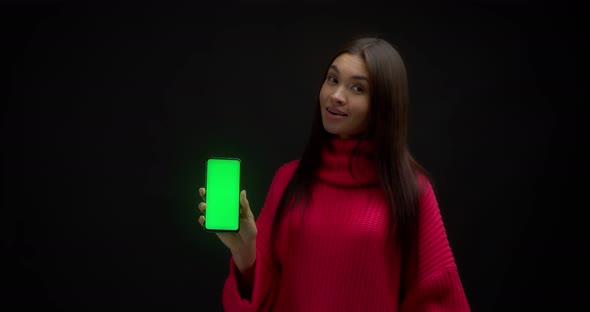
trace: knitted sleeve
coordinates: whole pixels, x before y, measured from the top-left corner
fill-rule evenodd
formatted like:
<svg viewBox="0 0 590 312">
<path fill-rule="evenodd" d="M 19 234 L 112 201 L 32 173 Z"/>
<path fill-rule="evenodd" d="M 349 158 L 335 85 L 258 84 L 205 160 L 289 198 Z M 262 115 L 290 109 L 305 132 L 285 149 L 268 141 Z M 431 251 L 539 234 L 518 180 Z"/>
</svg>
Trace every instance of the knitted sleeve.
<svg viewBox="0 0 590 312">
<path fill-rule="evenodd" d="M 456 312 L 471 311 L 459 276 L 458 271 L 448 240 L 436 197 L 430 183 L 424 177 L 421 181 L 422 191 L 420 202 L 418 228 L 418 243 L 416 252 L 408 264 L 408 272 L 405 283 L 406 293 L 402 301 L 401 312 L 418 312 L 423 311 L 434 312 L 451 311 Z"/>
<path fill-rule="evenodd" d="M 273 298 L 275 294 L 280 276 L 278 269 L 273 263 L 271 256 L 271 245 L 273 241 L 271 234 L 272 226 L 275 213 L 279 200 L 299 161 L 295 160 L 285 164 L 277 170 L 272 180 L 271 185 L 263 206 L 256 221 L 257 230 L 256 245 L 256 259 L 253 270 L 241 277 L 232 257 L 230 264 L 229 274 L 225 282 L 222 293 L 222 301 L 225 312 L 243 312 L 250 311 L 255 312 L 269 311 Z"/>
</svg>

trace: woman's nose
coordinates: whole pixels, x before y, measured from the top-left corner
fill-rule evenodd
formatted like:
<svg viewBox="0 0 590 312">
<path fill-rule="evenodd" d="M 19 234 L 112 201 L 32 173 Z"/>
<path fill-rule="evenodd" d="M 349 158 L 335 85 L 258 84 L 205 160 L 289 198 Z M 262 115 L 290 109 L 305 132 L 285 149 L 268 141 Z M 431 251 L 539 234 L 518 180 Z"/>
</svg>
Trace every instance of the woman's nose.
<svg viewBox="0 0 590 312">
<path fill-rule="evenodd" d="M 345 102 L 346 100 L 345 96 L 343 91 L 344 91 L 342 87 L 338 87 L 336 88 L 335 88 L 330 97 L 333 102 L 340 104 Z"/>
</svg>

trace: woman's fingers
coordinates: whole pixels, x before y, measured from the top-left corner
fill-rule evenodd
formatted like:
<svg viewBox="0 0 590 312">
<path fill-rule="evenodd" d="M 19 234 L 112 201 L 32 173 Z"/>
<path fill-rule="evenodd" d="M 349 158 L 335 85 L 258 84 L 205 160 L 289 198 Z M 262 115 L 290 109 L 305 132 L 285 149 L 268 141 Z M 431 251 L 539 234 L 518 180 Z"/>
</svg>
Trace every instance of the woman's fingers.
<svg viewBox="0 0 590 312">
<path fill-rule="evenodd" d="M 199 189 L 199 193 L 203 201 L 205 201 L 206 189 L 202 187 L 200 188 Z"/>
<path fill-rule="evenodd" d="M 201 215 L 198 220 L 198 221 L 201 225 L 202 226 L 204 227 L 205 217 L 202 215 Z"/>
<path fill-rule="evenodd" d="M 199 194 L 203 201 L 205 201 L 205 196 L 206 192 L 205 188 L 202 187 L 198 189 L 199 193 Z M 206 203 L 204 202 L 202 202 L 198 204 L 198 207 L 201 212 L 201 213 L 205 213 L 204 212 L 206 208 Z"/>
</svg>

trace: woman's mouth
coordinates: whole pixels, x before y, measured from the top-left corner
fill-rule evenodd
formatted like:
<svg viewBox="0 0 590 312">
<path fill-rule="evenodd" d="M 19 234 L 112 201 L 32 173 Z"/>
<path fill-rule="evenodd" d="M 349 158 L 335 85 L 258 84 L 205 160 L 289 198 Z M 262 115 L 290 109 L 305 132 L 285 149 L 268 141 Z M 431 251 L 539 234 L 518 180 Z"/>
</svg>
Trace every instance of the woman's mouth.
<svg viewBox="0 0 590 312">
<path fill-rule="evenodd" d="M 348 116 L 347 114 L 335 108 L 329 107 L 326 108 L 327 112 L 327 117 L 340 118 L 342 118 Z"/>
</svg>

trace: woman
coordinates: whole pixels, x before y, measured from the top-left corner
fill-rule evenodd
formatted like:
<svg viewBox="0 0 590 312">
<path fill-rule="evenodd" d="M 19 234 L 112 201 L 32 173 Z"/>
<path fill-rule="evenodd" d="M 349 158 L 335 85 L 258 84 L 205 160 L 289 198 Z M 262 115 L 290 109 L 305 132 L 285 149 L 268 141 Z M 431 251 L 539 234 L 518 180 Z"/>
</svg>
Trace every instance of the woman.
<svg viewBox="0 0 590 312">
<path fill-rule="evenodd" d="M 470 311 L 450 247 L 435 195 L 426 172 L 412 157 L 407 147 L 408 89 L 405 67 L 399 54 L 388 42 L 377 38 L 362 38 L 352 42 L 338 53 L 330 64 L 319 93 L 317 109 L 309 141 L 301 158 L 284 164 L 276 172 L 260 215 L 255 221 L 244 190 L 240 193 L 240 231 L 236 233 L 222 233 L 216 234 L 231 251 L 230 272 L 223 290 L 223 304 L 226 311 Z M 204 201 L 198 206 L 202 213 L 207 208 Z M 205 188 L 199 188 L 200 195 L 205 201 Z M 199 222 L 203 225 L 206 217 L 200 215 Z"/>
</svg>

